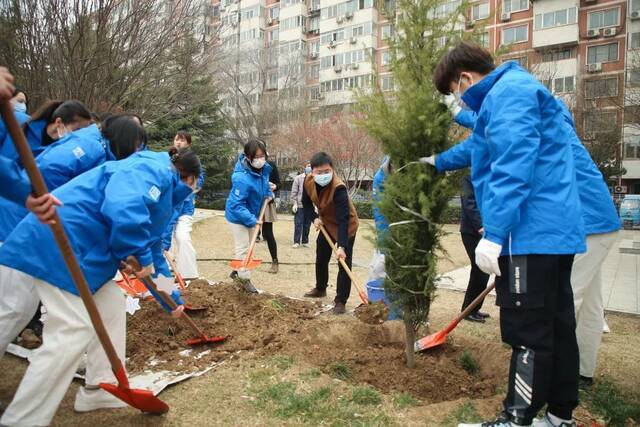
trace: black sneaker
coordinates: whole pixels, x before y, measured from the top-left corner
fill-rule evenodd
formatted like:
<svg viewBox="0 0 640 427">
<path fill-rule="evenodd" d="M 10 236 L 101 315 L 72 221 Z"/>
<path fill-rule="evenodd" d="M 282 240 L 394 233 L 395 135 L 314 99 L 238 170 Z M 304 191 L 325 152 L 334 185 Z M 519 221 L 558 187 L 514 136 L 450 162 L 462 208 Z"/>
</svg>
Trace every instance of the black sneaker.
<svg viewBox="0 0 640 427">
<path fill-rule="evenodd" d="M 258 292 L 257 288 L 252 284 L 250 280 L 243 280 L 242 283 L 244 290 L 249 293 L 253 294 L 257 294 Z"/>
<path fill-rule="evenodd" d="M 304 294 L 304 297 L 313 298 L 321 298 L 326 297 L 326 290 L 321 290 L 317 288 L 315 288 L 310 291 Z"/>
<path fill-rule="evenodd" d="M 486 422 L 478 423 L 472 423 L 468 424 L 462 423 L 458 424 L 458 427 L 516 427 L 520 425 L 515 423 L 511 422 L 506 414 L 502 413 L 502 414 L 498 416 L 496 420 Z M 531 426 L 531 424 L 524 424 L 527 426 Z"/>
<path fill-rule="evenodd" d="M 238 272 L 234 270 L 230 273 L 229 278 L 230 278 L 234 280 L 236 280 L 238 277 Z"/>
<path fill-rule="evenodd" d="M 479 311 L 475 313 L 477 314 L 477 315 L 485 319 L 487 319 L 491 317 L 489 313 Z"/>
<path fill-rule="evenodd" d="M 581 388 L 588 388 L 592 386 L 594 382 L 593 378 L 580 375 L 579 380 L 579 384 Z"/>
<path fill-rule="evenodd" d="M 481 316 L 477 313 L 472 313 L 465 317 L 465 321 L 466 320 L 471 322 L 484 323 L 486 322 L 485 318 Z"/>
<path fill-rule="evenodd" d="M 345 304 L 340 302 L 336 301 L 332 310 L 332 313 L 336 315 L 344 314 L 346 312 L 346 308 Z"/>
</svg>

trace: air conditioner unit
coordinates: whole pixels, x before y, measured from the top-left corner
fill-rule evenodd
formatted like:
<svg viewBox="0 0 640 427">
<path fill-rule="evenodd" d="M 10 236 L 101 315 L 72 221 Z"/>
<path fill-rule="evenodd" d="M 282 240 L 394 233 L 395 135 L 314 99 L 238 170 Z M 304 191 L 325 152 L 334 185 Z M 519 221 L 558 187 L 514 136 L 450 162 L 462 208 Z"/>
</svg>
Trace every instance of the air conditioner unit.
<svg viewBox="0 0 640 427">
<path fill-rule="evenodd" d="M 617 185 L 613 187 L 614 193 L 627 193 L 627 186 Z"/>
<path fill-rule="evenodd" d="M 336 21 L 338 24 L 342 24 L 344 21 L 344 17 L 341 16 L 341 17 L 336 18 Z"/>
<path fill-rule="evenodd" d="M 338 66 L 340 65 L 334 67 L 334 72 L 338 73 L 342 72 L 342 66 Z"/>
<path fill-rule="evenodd" d="M 606 37 L 612 37 L 616 35 L 616 28 L 605 28 L 603 31 L 603 35 Z"/>
<path fill-rule="evenodd" d="M 356 44 L 357 42 L 357 38 L 355 37 L 351 37 L 350 40 L 350 44 Z"/>
<path fill-rule="evenodd" d="M 596 72 L 600 72 L 602 69 L 602 64 L 600 63 L 594 63 L 590 64 L 587 64 L 586 68 L 587 72 L 592 73 Z"/>
<path fill-rule="evenodd" d="M 353 18 L 354 16 L 353 12 L 347 12 L 345 15 L 345 19 L 349 20 Z"/>
<path fill-rule="evenodd" d="M 356 70 L 359 68 L 359 64 L 358 63 L 354 63 L 351 65 L 351 69 Z"/>
<path fill-rule="evenodd" d="M 509 12 L 505 13 L 502 13 L 501 16 L 501 21 L 509 21 L 511 18 L 511 13 Z"/>
<path fill-rule="evenodd" d="M 640 11 L 632 11 L 630 14 L 630 19 L 633 20 L 640 19 Z"/>
<path fill-rule="evenodd" d="M 587 38 L 594 38 L 599 36 L 600 34 L 600 29 L 591 29 L 587 31 Z"/>
<path fill-rule="evenodd" d="M 314 52 L 310 53 L 309 57 L 311 58 L 309 59 L 317 59 L 319 55 L 318 52 Z"/>
<path fill-rule="evenodd" d="M 331 42 L 330 40 L 328 47 L 331 48 L 335 48 L 336 46 L 336 42 L 332 40 Z"/>
</svg>

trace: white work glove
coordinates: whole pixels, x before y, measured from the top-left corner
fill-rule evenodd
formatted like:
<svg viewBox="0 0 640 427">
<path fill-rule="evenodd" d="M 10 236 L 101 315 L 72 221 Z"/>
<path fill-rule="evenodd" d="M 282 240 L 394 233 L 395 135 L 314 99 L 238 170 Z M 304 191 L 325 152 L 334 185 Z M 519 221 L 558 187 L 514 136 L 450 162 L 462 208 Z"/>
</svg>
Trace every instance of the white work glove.
<svg viewBox="0 0 640 427">
<path fill-rule="evenodd" d="M 502 250 L 502 246 L 483 238 L 478 244 L 475 250 L 475 259 L 478 266 L 482 271 L 488 274 L 494 274 L 497 276 L 501 276 L 498 260 Z"/>
<path fill-rule="evenodd" d="M 454 118 L 459 114 L 462 109 L 458 104 L 456 97 L 452 94 L 451 93 L 443 97 L 443 103 L 445 104 L 452 114 Z"/>
<path fill-rule="evenodd" d="M 159 274 L 154 280 L 159 290 L 160 290 L 170 295 L 177 287 L 173 278 L 171 277 L 167 277 L 161 274 Z"/>
<path fill-rule="evenodd" d="M 419 162 L 428 164 L 435 167 L 436 156 L 434 155 L 432 155 L 428 157 L 421 157 L 419 160 Z"/>
<path fill-rule="evenodd" d="M 294 214 L 297 213 L 298 209 L 298 207 L 297 203 L 294 203 L 292 207 L 292 211 Z"/>
</svg>

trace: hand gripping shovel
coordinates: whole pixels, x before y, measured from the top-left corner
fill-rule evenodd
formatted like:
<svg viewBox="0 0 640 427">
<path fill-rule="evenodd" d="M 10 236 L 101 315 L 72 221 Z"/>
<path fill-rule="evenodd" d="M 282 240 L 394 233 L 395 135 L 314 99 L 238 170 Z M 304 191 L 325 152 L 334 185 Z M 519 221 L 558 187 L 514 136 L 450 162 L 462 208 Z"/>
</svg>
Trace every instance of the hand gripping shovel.
<svg viewBox="0 0 640 427">
<path fill-rule="evenodd" d="M 266 198 L 262 206 L 258 219 L 258 224 L 255 228 L 251 243 L 246 255 L 243 260 L 234 259 L 230 263 L 231 268 L 235 271 L 246 270 L 251 270 L 256 268 L 262 264 L 262 260 L 256 260 L 252 259 L 253 252 L 256 244 L 257 237 L 259 233 L 261 228 L 261 224 L 264 218 L 265 212 L 268 204 L 271 200 L 271 198 Z"/>
<path fill-rule="evenodd" d="M 352 282 L 356 288 L 359 296 L 363 304 L 368 305 L 369 301 L 361 286 L 358 283 L 353 274 L 351 270 L 343 259 L 339 258 L 339 261 L 344 270 L 346 271 Z M 334 253 L 337 257 L 337 249 L 330 236 L 323 225 L 320 225 L 320 229 L 326 239 L 328 243 L 332 248 Z"/>
<path fill-rule="evenodd" d="M 186 284 L 183 278 L 179 272 L 178 273 L 177 267 L 171 255 L 168 251 L 164 251 L 164 256 L 171 268 L 175 276 L 178 281 L 179 286 L 183 291 L 187 288 Z M 193 313 L 199 313 L 207 310 L 205 307 L 194 307 L 189 304 L 185 303 L 184 305 L 185 311 Z"/>
<path fill-rule="evenodd" d="M 144 412 L 160 414 L 169 411 L 168 405 L 159 399 L 150 390 L 136 389 L 131 389 L 123 365 L 120 360 L 105 328 L 83 273 L 79 265 L 61 221 L 56 211 L 54 218 L 55 223 L 51 225 L 52 232 L 65 261 L 67 267 L 88 313 L 99 340 L 108 358 L 119 385 L 101 383 L 100 387 L 130 405 Z M 14 116 L 12 107 L 8 100 L 3 100 L 0 104 L 1 114 L 18 151 L 20 159 L 26 170 L 31 181 L 33 191 L 36 196 L 42 196 L 48 192 L 46 185 L 38 169 L 28 144 Z"/>
<path fill-rule="evenodd" d="M 414 343 L 414 351 L 418 352 L 445 344 L 447 335 L 458 325 L 460 321 L 470 314 L 475 308 L 496 286 L 495 280 L 491 285 L 486 288 L 478 297 L 472 301 L 470 305 L 455 318 L 446 328 L 435 333 L 422 338 Z"/>
</svg>

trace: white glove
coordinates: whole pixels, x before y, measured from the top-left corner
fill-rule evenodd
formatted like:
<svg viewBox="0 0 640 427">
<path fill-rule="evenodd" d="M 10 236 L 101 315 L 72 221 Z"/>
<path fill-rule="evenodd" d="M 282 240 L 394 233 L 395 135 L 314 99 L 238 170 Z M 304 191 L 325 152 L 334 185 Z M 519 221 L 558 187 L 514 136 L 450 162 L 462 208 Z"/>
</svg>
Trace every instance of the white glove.
<svg viewBox="0 0 640 427">
<path fill-rule="evenodd" d="M 428 157 L 422 157 L 418 160 L 422 163 L 425 163 L 435 167 L 436 156 L 434 155 L 432 155 Z"/>
<path fill-rule="evenodd" d="M 170 295 L 177 287 L 173 278 L 171 277 L 167 277 L 161 274 L 159 274 L 154 280 L 159 290 L 160 290 Z"/>
<path fill-rule="evenodd" d="M 448 108 L 452 114 L 454 118 L 459 114 L 462 109 L 458 104 L 456 97 L 452 94 L 447 95 L 443 97 L 443 102 Z"/>
<path fill-rule="evenodd" d="M 132 298 L 131 296 L 127 295 L 126 300 L 126 312 L 131 315 L 134 315 L 136 311 L 140 310 L 139 298 Z"/>
<path fill-rule="evenodd" d="M 294 214 L 297 213 L 298 209 L 298 207 L 297 203 L 294 203 L 292 207 L 292 211 Z"/>
<path fill-rule="evenodd" d="M 501 276 L 498 260 L 502 250 L 502 246 L 483 238 L 478 244 L 475 250 L 476 263 L 482 271 L 488 274 L 494 274 L 497 276 Z"/>
</svg>

